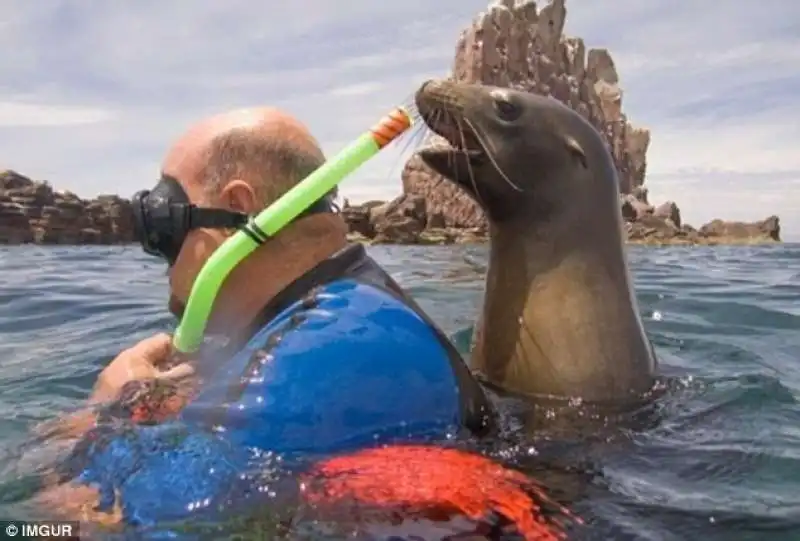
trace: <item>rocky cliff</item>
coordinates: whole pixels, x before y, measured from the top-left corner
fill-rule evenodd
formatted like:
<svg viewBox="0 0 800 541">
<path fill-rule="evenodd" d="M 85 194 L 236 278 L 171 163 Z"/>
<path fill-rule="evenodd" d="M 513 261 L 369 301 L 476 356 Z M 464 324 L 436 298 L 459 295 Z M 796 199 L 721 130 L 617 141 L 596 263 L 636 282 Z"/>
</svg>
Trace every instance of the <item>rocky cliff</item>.
<svg viewBox="0 0 800 541">
<path fill-rule="evenodd" d="M 445 207 L 430 205 L 426 197 L 414 194 L 404 194 L 390 202 L 373 201 L 360 205 L 349 205 L 346 200 L 341 212 L 349 226 L 351 239 L 373 244 L 433 244 L 478 243 L 487 241 L 487 229 L 479 210 L 472 205 Z M 675 203 L 667 203 L 654 207 L 629 194 L 622 199 L 622 211 L 625 218 L 628 242 L 636 244 L 657 245 L 685 245 L 758 244 L 780 242 L 780 222 L 778 216 L 771 216 L 763 220 L 754 222 L 733 222 L 716 219 L 697 229 L 681 222 L 680 213 Z M 459 219 L 470 220 L 474 217 L 475 221 L 465 221 L 456 226 L 446 226 L 445 214 L 451 209 L 457 210 Z"/>
<path fill-rule="evenodd" d="M 726 228 L 714 222 L 698 230 L 681 223 L 680 212 L 675 202 L 666 202 L 657 207 L 649 204 L 645 180 L 647 164 L 646 156 L 651 140 L 650 130 L 632 125 L 623 111 L 623 93 L 613 58 L 607 49 L 587 49 L 582 39 L 562 35 L 567 14 L 564 0 L 554 0 L 540 10 L 532 0 L 500 0 L 478 15 L 459 37 L 451 76 L 457 80 L 514 88 L 551 96 L 568 105 L 587 119 L 605 136 L 619 172 L 621 204 L 631 241 L 651 243 L 677 242 L 681 243 L 720 242 L 727 236 L 731 242 L 779 241 L 779 219 L 773 216 L 761 222 Z M 425 201 L 427 213 L 436 217 L 436 224 L 449 228 L 484 228 L 485 219 L 481 210 L 469 197 L 452 184 L 445 182 L 415 156 L 406 164 L 402 177 L 404 197 L 419 196 Z M 721 235 L 710 235 L 713 230 Z"/>
<path fill-rule="evenodd" d="M 85 200 L 70 192 L 54 191 L 48 183 L 34 181 L 14 171 L 8 170 L 0 172 L 0 244 L 112 244 L 133 242 L 133 228 L 132 213 L 129 201 L 115 196 L 103 196 L 90 200 Z"/>
<path fill-rule="evenodd" d="M 556 0 L 539 10 L 533 1 L 504 0 L 490 6 L 487 11 L 478 15 L 470 26 L 460 36 L 457 44 L 452 76 L 459 81 L 476 82 L 514 88 L 551 96 L 570 106 L 593 124 L 606 138 L 620 173 L 620 191 L 625 195 L 644 184 L 646 169 L 646 155 L 650 142 L 650 131 L 632 125 L 622 110 L 622 91 L 614 60 L 606 49 L 588 49 L 580 38 L 567 37 L 562 34 L 566 18 L 565 0 Z M 406 165 L 403 175 L 404 193 L 424 195 L 432 212 L 441 212 L 448 227 L 478 227 L 484 219 L 480 209 L 465 195 L 449 184 L 442 182 L 415 156 Z"/>
<path fill-rule="evenodd" d="M 0 244 L 119 244 L 133 242 L 133 220 L 130 202 L 117 196 L 106 196 L 85 200 L 72 193 L 55 191 L 47 182 L 36 182 L 14 171 L 0 171 Z M 475 226 L 448 227 L 445 218 L 445 210 L 432 208 L 425 196 L 405 194 L 390 202 L 374 201 L 352 207 L 346 201 L 341 212 L 348 224 L 353 239 L 373 243 L 430 244 L 472 243 L 486 241 L 486 225 L 478 219 Z M 728 222 L 715 220 L 697 229 L 682 223 L 677 205 L 667 203 L 656 208 L 629 194 L 623 199 L 622 210 L 628 224 L 628 235 L 631 242 L 654 244 L 707 244 L 773 242 L 779 240 L 779 220 L 774 216 L 755 223 Z"/>
</svg>

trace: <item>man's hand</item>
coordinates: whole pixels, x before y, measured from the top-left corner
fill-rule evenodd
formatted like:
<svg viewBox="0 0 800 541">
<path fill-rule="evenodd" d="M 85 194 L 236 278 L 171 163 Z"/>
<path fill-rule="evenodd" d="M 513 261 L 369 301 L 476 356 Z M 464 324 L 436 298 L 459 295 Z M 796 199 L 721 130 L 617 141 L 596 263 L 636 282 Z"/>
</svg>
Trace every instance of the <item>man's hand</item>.
<svg viewBox="0 0 800 541">
<path fill-rule="evenodd" d="M 104 527 L 109 527 L 121 525 L 122 519 L 122 512 L 118 504 L 109 512 L 99 511 L 95 509 L 99 500 L 97 488 L 69 483 L 58 485 L 54 484 L 38 494 L 32 499 L 43 509 L 47 509 L 49 514 L 61 520 L 81 521 L 81 528 Z"/>
<path fill-rule="evenodd" d="M 186 378 L 195 372 L 189 363 L 183 363 L 169 369 L 163 370 L 171 359 L 173 352 L 171 337 L 163 332 L 144 340 L 119 354 L 100 374 L 88 402 L 90 407 L 43 423 L 33 429 L 36 434 L 53 438 L 78 438 L 96 425 L 96 413 L 93 406 L 100 403 L 111 401 L 118 398 L 123 387 L 131 381 L 153 379 L 165 379 L 175 381 Z"/>
<path fill-rule="evenodd" d="M 89 401 L 93 403 L 103 402 L 117 398 L 124 385 L 130 381 L 150 379 L 167 379 L 176 380 L 190 375 L 193 369 L 187 364 L 181 364 L 169 370 L 164 370 L 174 353 L 171 337 L 167 334 L 161 333 L 143 340 L 134 346 L 122 352 L 100 373 Z"/>
</svg>

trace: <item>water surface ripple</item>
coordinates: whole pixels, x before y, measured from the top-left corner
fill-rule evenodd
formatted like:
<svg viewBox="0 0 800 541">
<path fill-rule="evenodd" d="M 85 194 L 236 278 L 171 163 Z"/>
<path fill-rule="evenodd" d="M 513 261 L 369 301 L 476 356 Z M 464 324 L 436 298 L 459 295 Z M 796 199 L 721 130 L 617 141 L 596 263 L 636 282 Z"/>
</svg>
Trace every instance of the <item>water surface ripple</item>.
<svg viewBox="0 0 800 541">
<path fill-rule="evenodd" d="M 624 439 L 573 449 L 565 455 L 579 460 L 590 458 L 598 472 L 579 486 L 572 507 L 590 521 L 592 527 L 578 534 L 580 539 L 800 540 L 800 245 L 768 247 L 630 248 L 641 313 L 660 358 L 663 372 L 673 382 L 668 392 L 656 402 L 660 422 L 646 429 L 630 431 Z M 0 518 L 20 516 L 28 459 L 18 453 L 32 425 L 81 404 L 102 366 L 120 350 L 155 331 L 170 329 L 173 323 L 165 311 L 166 283 L 163 266 L 134 248 L 0 247 Z M 487 250 L 482 247 L 376 247 L 369 249 L 465 351 L 482 292 Z M 548 443 L 534 440 L 498 452 L 515 453 L 532 444 L 546 464 Z"/>
</svg>

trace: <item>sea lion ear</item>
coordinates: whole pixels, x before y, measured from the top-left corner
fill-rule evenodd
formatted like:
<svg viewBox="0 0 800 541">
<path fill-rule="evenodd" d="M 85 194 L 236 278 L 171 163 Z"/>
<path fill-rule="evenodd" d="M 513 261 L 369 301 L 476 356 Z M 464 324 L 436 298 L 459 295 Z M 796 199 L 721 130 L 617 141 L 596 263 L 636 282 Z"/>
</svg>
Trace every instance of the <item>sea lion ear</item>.
<svg viewBox="0 0 800 541">
<path fill-rule="evenodd" d="M 569 136 L 564 136 L 564 142 L 567 149 L 581 164 L 584 169 L 588 169 L 588 160 L 584 151 L 582 147 L 577 140 L 573 137 Z"/>
</svg>

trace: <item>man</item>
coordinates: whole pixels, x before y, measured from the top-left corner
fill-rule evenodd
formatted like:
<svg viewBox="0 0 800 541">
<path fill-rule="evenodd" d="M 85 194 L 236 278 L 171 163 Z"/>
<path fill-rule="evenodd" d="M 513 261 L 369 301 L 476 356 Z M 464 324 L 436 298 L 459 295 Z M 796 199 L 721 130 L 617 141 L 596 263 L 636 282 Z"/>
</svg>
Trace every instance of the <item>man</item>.
<svg viewBox="0 0 800 541">
<path fill-rule="evenodd" d="M 315 140 L 302 124 L 282 112 L 270 109 L 236 111 L 208 119 L 194 126 L 176 142 L 163 163 L 162 177 L 176 179 L 192 203 L 202 207 L 223 208 L 249 215 L 259 212 L 324 163 L 324 157 Z M 330 213 L 318 213 L 289 227 L 271 242 L 261 247 L 232 273 L 218 296 L 209 330 L 222 334 L 239 331 L 254 319 L 264 305 L 291 282 L 321 261 L 344 248 L 346 244 L 346 228 L 340 217 Z M 159 334 L 123 352 L 100 374 L 93 395 L 94 401 L 114 398 L 128 381 L 145 377 L 173 377 L 174 372 L 164 373 L 157 369 L 168 361 L 172 353 L 170 335 Z M 231 233 L 229 229 L 199 229 L 189 232 L 175 260 L 168 261 L 171 296 L 169 306 L 171 312 L 179 318 L 195 278 L 208 258 Z M 262 279 L 267 267 L 270 279 Z"/>
<path fill-rule="evenodd" d="M 227 339 L 223 348 L 212 349 L 200 358 L 173 366 L 170 336 L 160 333 L 122 352 L 100 375 L 90 401 L 95 404 L 120 402 L 126 390 L 140 382 L 174 381 L 190 375 L 198 376 L 197 392 L 181 403 L 180 419 L 193 427 L 224 432 L 229 444 L 285 453 L 331 453 L 401 437 L 416 439 L 443 436 L 457 424 L 477 435 L 486 432 L 490 407 L 482 390 L 448 340 L 359 245 L 347 244 L 345 223 L 324 198 L 271 239 L 259 239 L 257 249 L 232 271 L 215 300 L 207 332 Z M 180 318 L 195 280 L 206 261 L 249 215 L 257 214 L 325 162 L 322 151 L 307 129 L 295 119 L 275 109 L 247 109 L 216 116 L 195 125 L 176 142 L 165 158 L 157 187 L 134 198 L 138 230 L 145 251 L 159 255 L 169 264 L 170 310 Z M 197 462 L 196 450 L 167 464 L 151 462 L 144 454 L 135 479 L 117 475 L 129 437 L 100 445 L 96 433 L 79 446 L 62 480 L 72 480 L 47 498 L 63 508 L 65 500 L 76 506 L 87 493 L 80 484 L 98 485 L 103 500 L 122 493 L 127 500 L 112 502 L 139 520 L 157 520 L 171 509 L 185 510 L 184 497 L 204 498 L 193 492 L 190 470 Z M 205 469 L 221 471 L 238 459 L 225 455 Z M 180 495 L 162 476 L 184 474 Z M 143 493 L 141 485 L 150 475 L 155 485 Z M 209 492 L 209 480 L 204 477 L 197 490 Z M 103 438 L 117 438 L 113 428 L 106 427 Z M 77 423 L 72 428 L 88 429 L 93 423 Z M 133 407 L 122 412 L 136 419 Z M 143 430 L 138 437 L 155 437 Z"/>
</svg>

